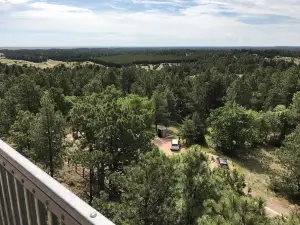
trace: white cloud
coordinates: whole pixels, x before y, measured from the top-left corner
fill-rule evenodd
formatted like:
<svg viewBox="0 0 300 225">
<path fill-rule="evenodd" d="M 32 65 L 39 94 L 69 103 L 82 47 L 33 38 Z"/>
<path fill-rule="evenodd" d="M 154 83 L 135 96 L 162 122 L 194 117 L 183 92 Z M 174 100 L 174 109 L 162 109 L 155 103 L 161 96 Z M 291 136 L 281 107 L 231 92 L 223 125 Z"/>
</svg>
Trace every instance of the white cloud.
<svg viewBox="0 0 300 225">
<path fill-rule="evenodd" d="M 55 4 L 44 2 L 34 2 L 27 5 L 29 6 L 29 7 L 34 9 L 41 10 L 49 12 L 90 12 L 90 10 L 83 8 L 76 7 L 72 6 L 70 6 L 59 4 Z M 13 0 L 16 1 L 23 1 L 21 0 Z"/>
<path fill-rule="evenodd" d="M 157 1 L 153 0 L 132 0 L 132 3 L 146 4 L 149 5 L 169 5 L 178 6 L 182 6 L 185 2 L 181 0 L 175 0 L 163 1 L 155 0 Z"/>
<path fill-rule="evenodd" d="M 300 0 L 195 0 L 198 4 L 197 9 L 201 10 L 202 7 L 201 4 L 207 4 L 206 7 L 207 8 L 218 10 L 218 6 L 222 6 L 224 11 L 243 14 L 248 15 L 255 15 L 272 14 L 284 16 L 290 16 L 296 18 L 300 18 L 299 9 L 300 11 Z"/>
<path fill-rule="evenodd" d="M 1 3 L 12 4 L 24 4 L 28 2 L 28 0 L 0 0 L 0 5 Z"/>
<path fill-rule="evenodd" d="M 4 12 L 12 10 L 15 6 L 19 5 L 23 5 L 29 2 L 29 0 L 0 0 L 0 12 Z M 1 20 L 1 16 L 0 14 L 0 18 Z"/>
<path fill-rule="evenodd" d="M 259 16 L 266 14 L 276 14 L 284 16 L 290 15 L 296 18 L 300 17 L 294 10 L 300 10 L 300 0 L 285 0 L 284 3 L 278 0 L 259 0 L 255 1 L 245 0 L 196 0 L 197 5 L 181 10 L 179 14 L 170 14 L 165 12 L 154 10 L 135 12 L 125 11 L 109 11 L 95 12 L 89 9 L 82 7 L 44 2 L 36 2 L 21 0 L 0 0 L 0 8 L 2 2 L 23 2 L 24 8 L 11 10 L 5 15 L 0 17 L 0 29 L 5 31 L 0 33 L 0 45 L 11 46 L 88 46 L 151 46 L 173 46 L 177 45 L 202 46 L 208 45 L 212 46 L 237 45 L 300 45 L 300 25 L 295 23 L 273 24 L 255 26 L 240 22 L 233 17 L 221 17 L 217 15 L 220 11 L 235 12 L 244 16 L 254 15 Z M 161 1 L 147 0 L 131 0 L 143 4 L 155 4 L 178 5 L 184 1 L 178 0 Z M 22 35 L 11 34 L 12 29 Z"/>
</svg>

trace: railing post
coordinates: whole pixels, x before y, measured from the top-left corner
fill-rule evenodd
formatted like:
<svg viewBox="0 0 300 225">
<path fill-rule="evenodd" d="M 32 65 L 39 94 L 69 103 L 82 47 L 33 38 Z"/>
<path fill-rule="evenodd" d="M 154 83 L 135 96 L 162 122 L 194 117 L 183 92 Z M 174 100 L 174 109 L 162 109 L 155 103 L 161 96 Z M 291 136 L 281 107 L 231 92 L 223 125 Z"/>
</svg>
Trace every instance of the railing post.
<svg viewBox="0 0 300 225">
<path fill-rule="evenodd" d="M 14 177 L 14 183 L 16 195 L 18 210 L 18 212 L 20 220 L 19 223 L 20 221 L 20 225 L 23 225 L 23 221 L 22 216 L 21 206 L 18 187 L 18 182 Z"/>
<path fill-rule="evenodd" d="M 8 205 L 5 194 L 4 183 L 5 182 L 2 175 L 2 169 L 0 166 L 0 174 L 1 186 L 2 194 L 4 205 L 6 216 L 7 221 L 6 221 L 5 225 L 7 223 L 8 225 L 12 224 L 9 222 L 11 222 L 9 216 L 8 209 Z"/>
<path fill-rule="evenodd" d="M 23 188 L 24 196 L 25 200 L 26 212 L 28 224 L 32 224 L 32 222 L 30 212 L 28 195 L 27 190 L 24 186 Z"/>
<path fill-rule="evenodd" d="M 4 214 L 1 202 L 0 203 L 0 214 L 2 222 L 2 225 L 5 225 Z M 1 184 L 1 186 L 2 186 L 2 185 Z M 0 195 L 0 197 L 1 197 L 1 196 Z"/>
<path fill-rule="evenodd" d="M 48 224 L 47 222 L 48 225 L 53 225 L 53 220 L 52 213 L 48 210 L 47 211 Z"/>
<path fill-rule="evenodd" d="M 35 196 L 34 199 L 34 204 L 35 202 L 34 206 L 35 204 L 36 215 L 37 221 L 37 225 L 42 225 L 41 220 L 41 216 L 40 218 L 41 213 L 39 209 L 39 205 L 38 200 Z"/>
<path fill-rule="evenodd" d="M 10 205 L 12 214 L 13 224 L 17 225 L 15 216 L 16 214 L 15 210 L 14 209 L 13 203 L 14 205 L 14 203 L 12 195 L 12 187 L 10 185 L 9 177 L 7 176 L 9 176 L 7 171 L 3 172 L 5 173 L 6 177 L 7 184 L 9 197 L 10 201 Z"/>
</svg>

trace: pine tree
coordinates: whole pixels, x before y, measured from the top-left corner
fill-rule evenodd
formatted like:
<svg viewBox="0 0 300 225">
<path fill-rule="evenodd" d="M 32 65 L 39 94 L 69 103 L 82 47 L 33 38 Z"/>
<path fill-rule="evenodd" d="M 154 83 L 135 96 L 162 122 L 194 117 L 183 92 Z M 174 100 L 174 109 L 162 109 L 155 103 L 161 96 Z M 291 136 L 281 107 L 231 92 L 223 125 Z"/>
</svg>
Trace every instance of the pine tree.
<svg viewBox="0 0 300 225">
<path fill-rule="evenodd" d="M 157 149 L 156 149 L 148 153 L 141 155 L 137 163 L 134 163 L 130 166 L 125 168 L 124 174 L 117 178 L 118 181 L 123 193 L 121 198 L 122 206 L 117 223 L 117 224 L 148 225 L 160 225 L 158 224 L 171 225 L 176 224 L 175 220 L 176 202 L 174 202 L 174 196 L 176 192 L 175 188 L 176 186 L 176 175 L 174 172 L 174 161 L 169 158 Z"/>
<path fill-rule="evenodd" d="M 64 139 L 65 135 L 65 122 L 62 114 L 54 109 L 55 107 L 53 100 L 50 96 L 49 92 L 46 91 L 43 96 L 41 100 L 41 107 L 40 111 L 37 115 L 32 124 L 31 132 L 30 136 L 33 150 L 31 156 L 32 159 L 38 163 L 45 166 L 50 171 L 50 175 L 53 177 L 56 170 L 62 166 L 63 161 L 63 157 L 65 153 Z"/>
<path fill-rule="evenodd" d="M 14 146 L 16 150 L 23 154 L 27 155 L 30 151 L 31 150 L 30 131 L 32 126 L 33 118 L 34 120 L 34 115 L 28 111 L 24 111 L 20 110 L 17 115 L 16 119 L 9 132 L 9 142 Z"/>
<path fill-rule="evenodd" d="M 159 92 L 155 91 L 153 94 L 152 99 L 154 111 L 156 129 L 157 131 L 158 124 L 161 123 L 164 125 L 168 125 L 168 122 L 170 114 L 168 110 L 168 104 L 166 100 L 164 98 Z"/>
<path fill-rule="evenodd" d="M 219 201 L 212 200 L 208 200 L 204 203 L 205 211 L 204 209 L 205 214 L 198 221 L 198 225 L 219 225 L 223 224 L 230 225 L 268 225 L 268 220 L 266 216 L 264 205 L 264 201 L 260 198 L 253 198 L 249 196 L 244 196 L 238 195 L 231 191 L 223 191 L 222 196 Z"/>
</svg>

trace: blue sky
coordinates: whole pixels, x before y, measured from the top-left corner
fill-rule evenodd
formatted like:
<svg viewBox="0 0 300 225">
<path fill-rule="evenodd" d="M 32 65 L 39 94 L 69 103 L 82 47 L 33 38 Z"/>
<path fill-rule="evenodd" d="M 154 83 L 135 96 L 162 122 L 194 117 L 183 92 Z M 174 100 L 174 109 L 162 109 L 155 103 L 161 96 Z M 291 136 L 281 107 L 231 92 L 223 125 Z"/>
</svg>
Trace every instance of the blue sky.
<svg viewBox="0 0 300 225">
<path fill-rule="evenodd" d="M 0 0 L 0 47 L 22 47 L 103 46 L 276 46 L 291 46 L 300 45 L 300 0 L 160 0 L 34 0 Z"/>
</svg>

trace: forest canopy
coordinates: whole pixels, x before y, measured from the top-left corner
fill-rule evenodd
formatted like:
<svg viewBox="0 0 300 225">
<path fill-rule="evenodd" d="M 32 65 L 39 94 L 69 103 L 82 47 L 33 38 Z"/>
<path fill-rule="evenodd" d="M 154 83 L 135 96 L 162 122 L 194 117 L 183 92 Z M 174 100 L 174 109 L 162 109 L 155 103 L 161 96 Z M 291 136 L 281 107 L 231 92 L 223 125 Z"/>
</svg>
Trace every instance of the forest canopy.
<svg viewBox="0 0 300 225">
<path fill-rule="evenodd" d="M 62 64 L 52 68 L 45 68 L 0 64 L 0 137 L 11 144 L 14 148 L 56 178 L 68 160 L 81 165 L 89 171 L 87 184 L 82 191 L 84 199 L 116 224 L 137 225 L 185 224 L 189 225 L 218 224 L 249 225 L 264 224 L 269 225 L 298 224 L 300 219 L 297 213 L 285 218 L 268 218 L 265 209 L 265 200 L 243 192 L 246 185 L 244 176 L 235 170 L 215 169 L 210 168 L 211 160 L 202 150 L 204 146 L 209 146 L 225 156 L 240 157 L 255 151 L 257 146 L 267 146 L 273 150 L 282 169 L 272 180 L 272 188 L 290 200 L 297 201 L 300 195 L 299 161 L 300 117 L 300 68 L 294 60 L 300 53 L 297 49 L 136 49 L 60 49 L 38 50 L 0 50 L 9 59 L 42 62 L 49 59 L 65 61 L 92 61 L 109 67 L 92 64 L 76 64 L 70 68 Z M 169 157 L 152 144 L 158 125 L 170 126 L 175 124 L 179 128 L 179 132 L 188 149 L 185 153 Z M 177 63 L 163 66 L 160 70 L 143 68 L 135 64 Z M 292 57 L 287 60 L 276 56 Z"/>
</svg>

